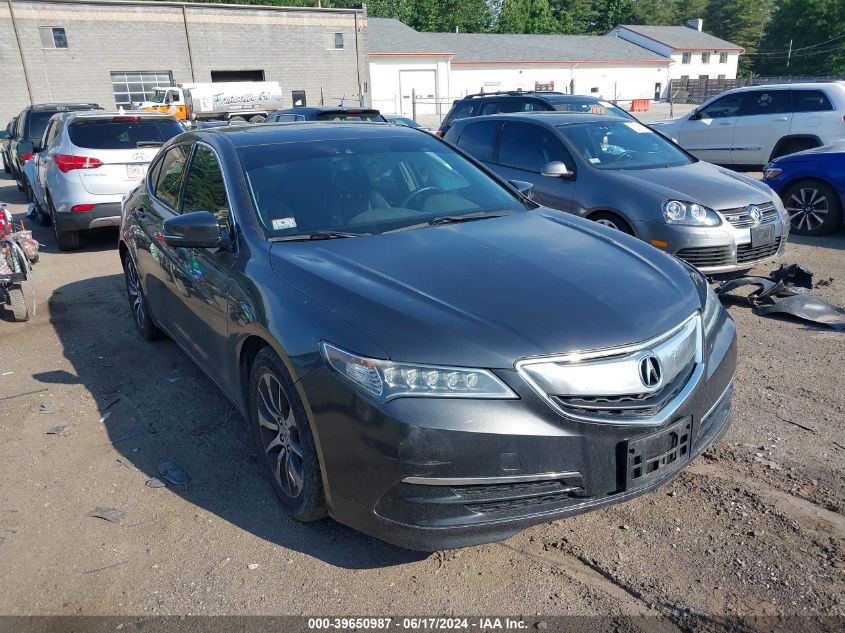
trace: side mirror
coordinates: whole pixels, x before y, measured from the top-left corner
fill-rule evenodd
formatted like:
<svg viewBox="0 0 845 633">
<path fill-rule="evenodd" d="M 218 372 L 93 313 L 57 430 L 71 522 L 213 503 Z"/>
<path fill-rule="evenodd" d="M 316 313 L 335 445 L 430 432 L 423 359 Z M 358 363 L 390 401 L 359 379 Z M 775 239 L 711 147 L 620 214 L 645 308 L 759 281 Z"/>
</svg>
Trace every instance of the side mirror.
<svg viewBox="0 0 845 633">
<path fill-rule="evenodd" d="M 689 116 L 689 120 L 700 120 L 701 116 L 700 112 L 696 109 L 691 112 Z"/>
<path fill-rule="evenodd" d="M 563 161 L 551 161 L 542 166 L 541 175 L 548 177 L 569 178 L 575 175 L 569 169 Z"/>
<path fill-rule="evenodd" d="M 218 220 L 211 212 L 203 210 L 185 214 L 165 220 L 163 224 L 165 244 L 172 247 L 203 248 L 216 248 L 223 245 L 222 237 Z"/>
<path fill-rule="evenodd" d="M 529 199 L 533 199 L 534 188 L 534 184 L 526 181 L 514 180 L 508 180 L 509 184 L 515 188 L 520 194 Z"/>
</svg>

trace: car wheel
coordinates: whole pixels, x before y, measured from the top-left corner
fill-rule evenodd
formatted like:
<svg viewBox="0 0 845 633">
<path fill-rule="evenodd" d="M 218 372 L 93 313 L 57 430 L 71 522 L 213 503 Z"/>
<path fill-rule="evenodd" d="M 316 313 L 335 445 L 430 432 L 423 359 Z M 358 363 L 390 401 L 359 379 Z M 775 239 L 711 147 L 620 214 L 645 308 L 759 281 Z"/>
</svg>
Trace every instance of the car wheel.
<svg viewBox="0 0 845 633">
<path fill-rule="evenodd" d="M 231 122 L 246 122 L 245 118 L 241 116 L 233 116 L 229 118 L 230 123 Z"/>
<path fill-rule="evenodd" d="M 281 503 L 295 519 L 306 522 L 320 519 L 327 515 L 319 462 L 306 413 L 288 372 L 276 354 L 269 348 L 264 348 L 257 355 L 253 363 L 250 382 L 251 425 L 254 431 L 262 468 Z"/>
<path fill-rule="evenodd" d="M 783 197 L 784 204 L 789 217 L 793 232 L 797 234 L 814 236 L 828 234 L 842 224 L 842 204 L 835 190 L 825 183 L 814 181 L 802 181 L 791 186 L 785 193 Z"/>
<path fill-rule="evenodd" d="M 263 123 L 266 121 L 266 117 L 262 115 L 255 115 L 249 119 L 249 122 L 254 124 L 258 124 Z"/>
<path fill-rule="evenodd" d="M 32 203 L 34 200 L 34 196 L 32 188 L 28 180 L 24 180 L 24 192 L 27 203 Z"/>
<path fill-rule="evenodd" d="M 67 231 L 60 230 L 56 210 L 48 193 L 47 200 L 55 236 L 59 250 L 64 251 L 78 250 L 80 246 L 79 233 L 77 230 Z"/>
<path fill-rule="evenodd" d="M 35 218 L 36 223 L 40 226 L 45 227 L 50 226 L 52 222 L 50 215 L 43 210 L 42 206 L 38 202 L 36 198 L 33 201 L 36 207 Z"/>
<path fill-rule="evenodd" d="M 4 161 L 4 172 L 8 174 L 11 173 L 11 168 L 8 162 Z"/>
<path fill-rule="evenodd" d="M 12 309 L 12 313 L 15 321 L 22 322 L 27 321 L 29 317 L 25 296 L 20 285 L 16 284 L 7 289 L 10 304 Z"/>
<path fill-rule="evenodd" d="M 600 212 L 592 215 L 589 219 L 594 221 L 597 223 L 630 235 L 634 234 L 632 229 L 628 223 L 622 218 L 614 213 L 606 212 Z"/>
<path fill-rule="evenodd" d="M 163 338 L 163 334 L 152 322 L 146 300 L 143 294 L 137 269 L 130 255 L 126 254 L 123 263 L 127 294 L 134 322 L 140 334 L 146 341 L 151 342 Z"/>
</svg>

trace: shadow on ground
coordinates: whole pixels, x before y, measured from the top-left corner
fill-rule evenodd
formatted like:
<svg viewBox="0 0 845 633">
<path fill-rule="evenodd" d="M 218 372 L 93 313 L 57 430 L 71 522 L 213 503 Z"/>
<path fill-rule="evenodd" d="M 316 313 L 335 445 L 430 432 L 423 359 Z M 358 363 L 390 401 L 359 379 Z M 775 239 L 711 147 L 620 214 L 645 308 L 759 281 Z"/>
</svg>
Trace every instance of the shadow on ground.
<svg viewBox="0 0 845 633">
<path fill-rule="evenodd" d="M 129 312 L 122 275 L 108 275 L 71 283 L 56 289 L 48 303 L 49 316 L 76 374 L 52 371 L 32 376 L 45 384 L 79 382 L 93 395 L 101 415 L 109 414 L 104 422 L 110 441 L 123 460 L 151 478 L 158 477 L 157 464 L 168 461 L 180 464 L 193 479 L 188 486 L 171 488 L 185 500 L 261 538 L 340 567 L 356 569 L 391 566 L 425 558 L 424 554 L 406 551 L 377 541 L 329 520 L 304 525 L 290 519 L 277 502 L 269 484 L 263 479 L 245 421 L 227 402 L 214 385 L 171 340 L 148 344 L 137 334 Z"/>
</svg>

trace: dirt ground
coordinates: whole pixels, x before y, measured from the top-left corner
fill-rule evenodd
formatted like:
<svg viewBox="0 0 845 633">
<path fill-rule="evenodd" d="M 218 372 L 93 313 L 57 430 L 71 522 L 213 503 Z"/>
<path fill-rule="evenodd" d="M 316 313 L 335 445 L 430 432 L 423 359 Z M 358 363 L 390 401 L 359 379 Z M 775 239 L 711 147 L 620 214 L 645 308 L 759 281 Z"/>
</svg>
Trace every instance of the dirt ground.
<svg viewBox="0 0 845 633">
<path fill-rule="evenodd" d="M 126 302 L 114 231 L 87 237 L 80 252 L 58 253 L 50 229 L 36 229 L 43 256 L 36 268 L 38 312 L 29 323 L 17 324 L 0 311 L 0 615 L 61 614 L 159 615 L 164 614 L 415 614 L 610 615 L 662 615 L 668 630 L 682 629 L 690 617 L 718 629 L 742 619 L 745 631 L 758 628 L 757 616 L 843 616 L 845 606 L 845 334 L 793 321 L 758 318 L 740 301 L 728 307 L 739 327 L 739 357 L 733 424 L 726 437 L 665 488 L 628 503 L 575 518 L 533 527 L 503 543 L 427 555 L 404 551 L 375 541 L 329 520 L 304 526 L 286 518 L 259 472 L 245 424 L 200 370 L 170 341 L 146 345 L 135 332 Z M 785 260 L 800 263 L 833 282 L 813 293 L 845 306 L 845 232 L 826 239 L 792 239 Z M 164 460 L 178 463 L 190 473 L 192 483 L 182 488 L 146 486 Z M 23 218 L 23 199 L 9 179 L 0 180 L 0 196 Z M 98 506 L 125 512 L 119 524 L 86 515 Z M 822 628 L 837 629 L 841 619 L 812 620 Z M 65 425 L 63 434 L 46 434 L 56 425 Z"/>
</svg>

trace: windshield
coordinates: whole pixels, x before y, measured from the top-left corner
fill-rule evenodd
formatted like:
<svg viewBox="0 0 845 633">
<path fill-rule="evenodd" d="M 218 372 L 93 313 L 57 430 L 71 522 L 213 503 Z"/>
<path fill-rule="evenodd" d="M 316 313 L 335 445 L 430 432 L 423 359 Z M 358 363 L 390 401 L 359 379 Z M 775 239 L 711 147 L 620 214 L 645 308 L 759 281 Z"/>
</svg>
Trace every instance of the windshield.
<svg viewBox="0 0 845 633">
<path fill-rule="evenodd" d="M 378 111 L 374 110 L 341 110 L 339 111 L 322 112 L 317 115 L 317 120 L 337 120 L 360 121 L 374 121 L 383 122 L 384 120 Z"/>
<path fill-rule="evenodd" d="M 151 101 L 155 103 L 160 103 L 164 104 L 166 102 L 166 98 L 167 90 L 165 89 L 156 89 L 152 98 Z"/>
<path fill-rule="evenodd" d="M 556 111 L 565 112 L 575 112 L 604 115 L 609 114 L 618 116 L 628 119 L 634 119 L 633 116 L 623 109 L 607 101 L 597 101 L 590 99 L 586 99 L 582 101 L 574 100 L 570 101 L 554 103 L 554 107 Z"/>
<path fill-rule="evenodd" d="M 677 166 L 689 164 L 694 161 L 673 144 L 638 122 L 630 121 L 608 121 L 570 124 L 557 126 L 579 154 L 594 167 L 607 170 L 620 169 L 642 169 Z"/>
<path fill-rule="evenodd" d="M 323 231 L 341 231 L 359 233 L 378 233 L 419 224 L 446 215 L 525 210 L 519 199 L 471 163 L 435 139 L 394 137 L 364 138 L 324 139 L 245 147 L 238 150 L 254 203 L 261 221 L 272 237 L 307 235 Z"/>
<path fill-rule="evenodd" d="M 139 146 L 161 144 L 185 130 L 176 120 L 157 120 L 118 116 L 113 119 L 105 120 L 84 120 L 75 122 L 69 126 L 68 132 L 71 142 L 78 147 L 94 149 L 133 149 Z"/>
</svg>

